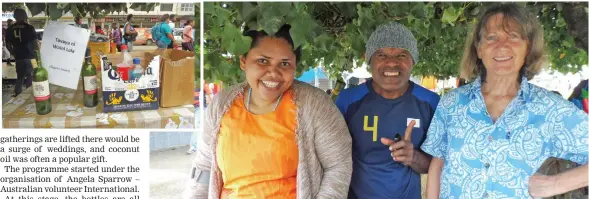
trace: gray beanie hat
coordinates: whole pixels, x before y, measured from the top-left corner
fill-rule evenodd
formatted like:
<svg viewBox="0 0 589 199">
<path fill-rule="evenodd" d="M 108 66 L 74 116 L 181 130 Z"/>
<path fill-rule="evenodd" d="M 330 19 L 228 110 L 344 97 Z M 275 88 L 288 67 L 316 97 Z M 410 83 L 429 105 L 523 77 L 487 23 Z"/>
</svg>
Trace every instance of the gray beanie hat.
<svg viewBox="0 0 589 199">
<path fill-rule="evenodd" d="M 390 22 L 392 23 L 380 25 L 371 35 L 366 45 L 366 50 L 365 57 L 368 61 L 369 64 L 372 56 L 378 49 L 383 48 L 389 47 L 394 48 L 399 48 L 407 50 L 411 55 L 413 60 L 413 64 L 417 63 L 419 54 L 417 48 L 417 42 L 410 30 L 404 26 L 396 22 Z"/>
</svg>

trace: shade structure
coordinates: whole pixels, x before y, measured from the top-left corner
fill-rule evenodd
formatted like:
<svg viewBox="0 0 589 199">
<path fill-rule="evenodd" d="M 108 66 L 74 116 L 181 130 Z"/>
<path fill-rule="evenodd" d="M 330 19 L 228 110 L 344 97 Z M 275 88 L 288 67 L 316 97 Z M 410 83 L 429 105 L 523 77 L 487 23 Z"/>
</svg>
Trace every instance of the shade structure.
<svg viewBox="0 0 589 199">
<path fill-rule="evenodd" d="M 303 73 L 300 77 L 297 78 L 297 80 L 304 82 L 311 83 L 315 81 L 315 76 L 317 75 L 318 77 L 318 79 L 327 79 L 327 75 L 320 69 L 314 70 L 316 69 L 312 68 Z M 317 70 L 317 73 L 316 72 Z"/>
</svg>

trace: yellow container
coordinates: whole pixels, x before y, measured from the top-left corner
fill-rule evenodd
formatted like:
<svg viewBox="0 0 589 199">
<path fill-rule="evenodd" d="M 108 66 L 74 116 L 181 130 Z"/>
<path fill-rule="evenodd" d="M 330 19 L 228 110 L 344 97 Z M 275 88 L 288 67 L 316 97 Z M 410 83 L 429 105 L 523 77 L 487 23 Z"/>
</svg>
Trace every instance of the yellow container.
<svg viewBox="0 0 589 199">
<path fill-rule="evenodd" d="M 100 64 L 100 59 L 99 61 L 100 56 L 98 55 L 103 54 L 109 54 L 111 53 L 110 46 L 110 42 L 88 42 L 88 48 L 90 48 L 92 60 L 92 63 L 99 69 L 101 68 L 99 64 Z"/>
</svg>

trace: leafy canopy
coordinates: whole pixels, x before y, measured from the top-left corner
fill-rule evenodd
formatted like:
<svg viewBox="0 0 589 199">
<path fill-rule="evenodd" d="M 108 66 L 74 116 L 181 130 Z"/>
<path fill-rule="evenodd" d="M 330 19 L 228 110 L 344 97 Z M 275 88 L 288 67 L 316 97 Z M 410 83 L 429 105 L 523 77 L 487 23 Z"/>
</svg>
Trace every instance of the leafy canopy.
<svg viewBox="0 0 589 199">
<path fill-rule="evenodd" d="M 467 34 L 474 24 L 476 16 L 491 4 L 476 2 L 460 2 L 456 3 L 440 2 L 375 2 L 357 3 L 347 2 L 343 3 L 329 2 L 262 2 L 256 3 L 244 2 L 235 3 L 204 2 L 204 37 L 205 41 L 204 56 L 204 76 L 207 81 L 221 81 L 232 84 L 246 80 L 239 68 L 239 56 L 248 51 L 251 41 L 249 37 L 242 36 L 242 30 L 246 26 L 250 29 L 264 30 L 270 34 L 275 33 L 284 22 L 292 25 L 290 32 L 296 46 L 302 46 L 302 59 L 297 67 L 297 76 L 311 67 L 324 66 L 331 79 L 338 78 L 343 71 L 348 71 L 364 63 L 365 44 L 373 30 L 379 25 L 392 21 L 396 21 L 408 27 L 417 39 L 420 58 L 413 70 L 414 75 L 432 75 L 440 79 L 458 75 L 458 67 Z M 572 3 L 544 3 L 522 2 L 530 12 L 536 13 L 543 28 L 550 55 L 550 68 L 563 72 L 578 72 L 587 62 L 587 46 L 579 45 L 579 39 L 586 36 L 587 23 L 585 20 L 584 34 L 574 36 L 569 33 L 579 30 L 567 30 L 567 23 L 569 27 L 574 21 L 564 19 L 563 7 L 580 6 Z M 582 4 L 582 16 L 587 17 L 587 4 Z"/>
</svg>

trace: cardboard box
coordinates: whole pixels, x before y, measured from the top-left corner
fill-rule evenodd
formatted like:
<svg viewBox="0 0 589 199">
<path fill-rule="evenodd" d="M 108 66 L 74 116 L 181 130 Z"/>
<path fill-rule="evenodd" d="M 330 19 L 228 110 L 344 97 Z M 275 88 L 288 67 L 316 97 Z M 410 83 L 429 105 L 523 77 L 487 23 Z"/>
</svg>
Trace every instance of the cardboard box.
<svg viewBox="0 0 589 199">
<path fill-rule="evenodd" d="M 92 62 L 97 68 L 97 70 L 100 70 L 101 66 L 101 62 L 100 61 L 101 55 L 107 54 L 111 54 L 111 52 L 109 42 L 88 42 L 88 48 L 90 49 L 91 53 Z"/>
<path fill-rule="evenodd" d="M 195 56 L 194 52 L 184 51 L 172 49 L 167 49 L 165 50 L 157 50 L 151 53 L 146 53 L 149 60 L 150 58 L 157 56 L 161 56 L 160 75 L 161 82 L 160 93 L 160 107 L 172 107 L 186 105 L 190 105 L 194 103 L 194 83 L 195 79 L 194 75 L 195 71 Z"/>
<path fill-rule="evenodd" d="M 146 57 L 146 52 L 142 51 L 135 51 L 130 53 L 133 58 L 139 57 L 141 61 L 140 64 L 144 69 L 144 74 L 138 79 L 131 79 L 128 81 L 123 81 L 107 62 L 111 62 L 115 66 L 123 61 L 122 53 L 110 54 L 101 56 L 102 93 L 104 106 L 104 112 L 118 112 L 125 111 L 148 110 L 155 110 L 159 108 L 160 80 L 160 56 L 154 56 Z"/>
</svg>

